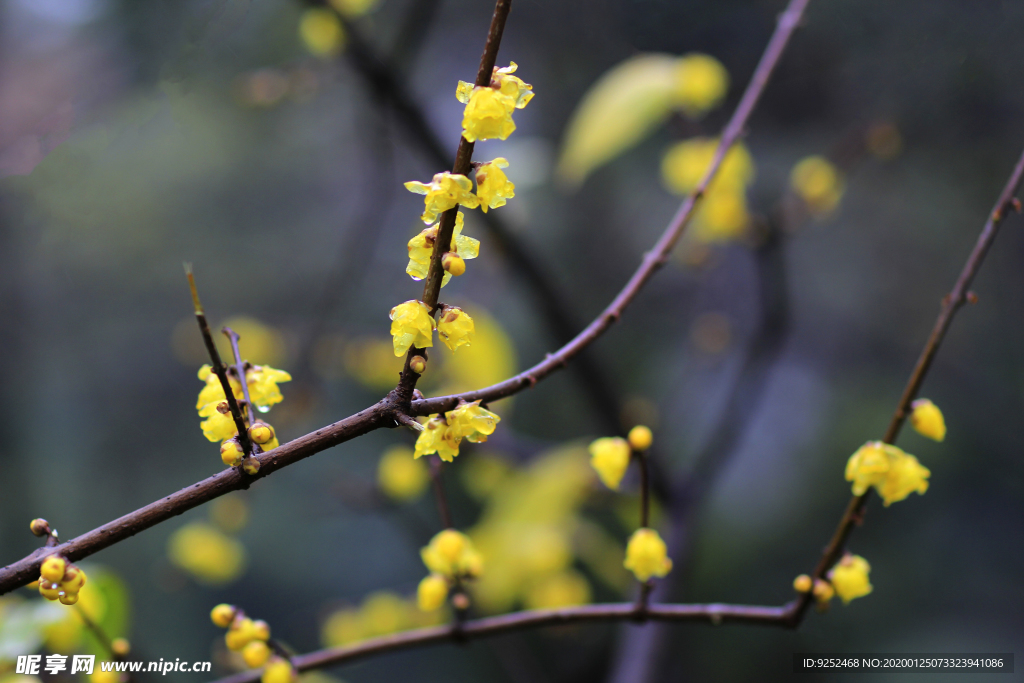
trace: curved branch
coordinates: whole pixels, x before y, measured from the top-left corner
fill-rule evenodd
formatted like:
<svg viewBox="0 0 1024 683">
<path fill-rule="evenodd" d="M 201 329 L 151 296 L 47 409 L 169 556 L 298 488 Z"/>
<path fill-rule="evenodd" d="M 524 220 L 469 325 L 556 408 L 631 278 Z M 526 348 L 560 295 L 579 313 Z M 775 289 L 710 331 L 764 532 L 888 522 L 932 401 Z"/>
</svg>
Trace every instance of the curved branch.
<svg viewBox="0 0 1024 683">
<path fill-rule="evenodd" d="M 531 610 L 467 621 L 459 625 L 427 627 L 374 638 L 352 645 L 324 649 L 291 658 L 293 665 L 300 671 L 324 668 L 380 653 L 444 642 L 456 642 L 502 634 L 523 629 L 596 621 L 649 620 L 672 622 L 704 622 L 715 625 L 727 622 L 785 627 L 789 606 L 775 607 L 719 604 L 667 604 L 648 606 L 641 616 L 635 603 L 609 603 L 554 609 Z M 251 683 L 260 679 L 262 670 L 256 669 L 219 679 L 216 683 Z"/>
<path fill-rule="evenodd" d="M 941 309 L 932 331 L 913 370 L 888 426 L 883 441 L 890 444 L 895 442 L 909 413 L 910 405 L 917 395 L 957 311 L 967 302 L 969 289 L 1006 216 L 1012 209 L 1020 211 L 1020 203 L 1014 198 L 1024 179 L 1024 151 L 1020 157 L 981 232 L 951 292 L 943 299 Z M 813 578 L 823 578 L 828 570 L 840 559 L 852 530 L 862 520 L 871 492 L 870 488 L 864 495 L 852 497 L 832 538 L 814 570 Z M 801 595 L 794 613 L 796 624 L 801 621 L 813 599 L 809 592 Z"/>
<path fill-rule="evenodd" d="M 692 217 L 699 202 L 718 170 L 727 152 L 743 133 L 748 120 L 756 105 L 790 38 L 797 27 L 809 0 L 791 0 L 786 10 L 780 15 L 776 29 L 737 107 L 724 130 L 712 161 L 699 184 L 683 203 L 651 251 L 646 254 L 640 266 L 625 286 L 600 315 L 566 345 L 540 363 L 510 379 L 483 389 L 457 395 L 412 401 L 412 410 L 418 415 L 438 413 L 453 409 L 461 399 L 467 401 L 492 401 L 518 393 L 560 368 L 600 336 L 617 320 L 647 282 L 664 263 Z"/>
</svg>

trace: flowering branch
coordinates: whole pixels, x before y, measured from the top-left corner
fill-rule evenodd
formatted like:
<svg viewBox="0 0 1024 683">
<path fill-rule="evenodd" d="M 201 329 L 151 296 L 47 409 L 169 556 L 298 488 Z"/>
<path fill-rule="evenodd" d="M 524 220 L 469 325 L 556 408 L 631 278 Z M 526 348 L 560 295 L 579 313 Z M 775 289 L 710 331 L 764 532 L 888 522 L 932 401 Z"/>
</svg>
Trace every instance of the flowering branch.
<svg viewBox="0 0 1024 683">
<path fill-rule="evenodd" d="M 290 660 L 299 671 L 318 669 L 381 653 L 444 642 L 456 642 L 502 634 L 522 629 L 562 625 L 580 622 L 633 620 L 638 618 L 668 622 L 705 622 L 716 626 L 725 622 L 758 625 L 782 625 L 787 608 L 720 604 L 652 605 L 639 614 L 635 603 L 607 603 L 567 608 L 531 610 L 498 616 L 465 621 L 460 625 L 439 626 L 417 629 L 370 639 L 354 645 L 329 648 L 294 657 Z M 250 683 L 259 679 L 261 670 L 252 670 L 219 679 L 216 683 Z"/>
<path fill-rule="evenodd" d="M 721 142 L 702 181 L 683 203 L 666 230 L 625 287 L 599 317 L 559 351 L 531 369 L 492 387 L 459 395 L 411 401 L 411 413 L 420 415 L 453 409 L 460 400 L 493 400 L 511 395 L 533 385 L 565 365 L 596 339 L 619 317 L 626 306 L 666 260 L 669 252 L 683 231 L 704 191 L 719 169 L 725 154 L 740 135 L 798 23 L 809 0 L 792 0 L 780 18 L 775 31 L 736 110 L 723 133 Z M 399 416 L 407 414 L 415 376 L 409 384 L 402 384 L 380 401 L 359 412 L 255 457 L 261 463 L 257 475 L 246 475 L 235 468 L 225 470 L 60 545 L 62 555 L 70 561 L 82 559 L 182 513 L 232 491 L 247 488 L 251 483 L 295 462 L 379 428 L 399 426 Z M 30 583 L 38 577 L 39 567 L 47 552 L 40 549 L 0 570 L 0 595 Z M 483 61 L 487 59 L 489 50 L 493 49 L 496 57 L 497 44 L 490 36 L 497 34 L 492 28 Z M 403 378 L 411 374 L 407 360 Z M 228 387 L 225 393 L 230 400 L 233 394 Z"/>
<path fill-rule="evenodd" d="M 1020 211 L 1020 202 L 1014 197 L 1024 180 L 1024 151 L 1012 172 L 951 292 L 942 301 L 941 310 L 930 335 L 909 379 L 882 440 L 889 445 L 894 443 L 907 417 L 911 402 L 915 399 L 957 311 L 969 300 L 969 289 L 1005 218 L 1011 209 Z M 832 538 L 818 562 L 811 578 L 820 579 L 839 560 L 853 528 L 862 521 L 871 488 L 863 494 L 852 498 L 847 507 Z M 795 625 L 801 621 L 812 600 L 812 593 L 802 593 L 792 617 Z"/>
</svg>

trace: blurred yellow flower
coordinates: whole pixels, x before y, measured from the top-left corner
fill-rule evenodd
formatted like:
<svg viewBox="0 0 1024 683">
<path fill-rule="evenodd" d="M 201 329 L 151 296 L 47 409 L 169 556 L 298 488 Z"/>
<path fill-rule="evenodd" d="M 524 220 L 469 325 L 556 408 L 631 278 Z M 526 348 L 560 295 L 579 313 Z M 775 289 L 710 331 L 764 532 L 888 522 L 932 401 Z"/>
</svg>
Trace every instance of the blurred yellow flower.
<svg viewBox="0 0 1024 683">
<path fill-rule="evenodd" d="M 348 17 L 356 17 L 364 15 L 378 5 L 380 0 L 329 0 L 331 6 L 342 15 Z"/>
<path fill-rule="evenodd" d="M 345 35 L 343 27 L 335 12 L 326 8 L 310 8 L 303 11 L 299 25 L 299 34 L 303 43 L 309 52 L 319 57 L 329 57 L 339 54 L 345 45 Z"/>
<path fill-rule="evenodd" d="M 705 54 L 691 53 L 678 59 L 676 66 L 676 77 L 675 102 L 688 118 L 698 118 L 719 104 L 728 90 L 729 78 L 727 70 L 717 59 Z"/>
<path fill-rule="evenodd" d="M 633 450 L 642 451 L 649 449 L 653 441 L 653 435 L 651 429 L 644 425 L 636 425 L 628 432 L 627 439 L 629 445 Z"/>
<path fill-rule="evenodd" d="M 466 176 L 445 171 L 434 175 L 432 181 L 428 184 L 417 181 L 406 182 L 405 187 L 411 192 L 425 195 L 425 211 L 421 217 L 424 223 L 431 224 L 437 220 L 439 215 L 459 205 L 472 209 L 479 206 L 479 199 L 472 192 L 473 183 Z"/>
<path fill-rule="evenodd" d="M 471 346 L 462 346 L 457 354 L 445 358 L 443 367 L 438 375 L 442 385 L 438 390 L 438 395 L 452 394 L 475 389 L 497 383 L 516 373 L 518 367 L 515 348 L 510 337 L 497 320 L 483 309 L 475 307 L 471 309 L 474 323 L 474 334 Z M 439 353 L 433 362 L 441 357 Z"/>
<path fill-rule="evenodd" d="M 845 188 L 841 173 L 832 163 L 822 156 L 815 155 L 804 158 L 794 166 L 790 178 L 791 187 L 803 200 L 811 214 L 820 217 L 826 216 L 834 211 L 839 204 Z"/>
<path fill-rule="evenodd" d="M 434 321 L 430 314 L 430 310 L 425 303 L 411 299 L 393 308 L 390 313 L 392 323 L 390 332 L 393 338 L 394 355 L 398 357 L 404 355 L 410 347 L 427 348 L 433 346 L 432 335 L 434 327 Z"/>
<path fill-rule="evenodd" d="M 913 492 L 925 493 L 929 486 L 927 479 L 930 475 L 930 471 L 919 463 L 916 457 L 906 453 L 897 447 L 878 441 L 866 443 L 851 456 L 846 467 L 846 480 L 853 482 L 852 490 L 855 495 L 862 495 L 873 485 L 883 499 L 886 506 L 904 499 Z"/>
<path fill-rule="evenodd" d="M 397 382 L 404 363 L 397 359 L 393 351 L 393 343 L 391 339 L 364 337 L 352 341 L 344 346 L 343 359 L 345 370 L 359 382 L 371 389 L 382 390 L 393 388 Z"/>
<path fill-rule="evenodd" d="M 477 189 L 477 195 L 481 203 L 480 207 L 485 213 L 490 209 L 498 208 L 505 205 L 508 198 L 514 197 L 515 187 L 502 169 L 508 167 L 509 163 L 504 157 L 498 157 L 477 167 L 476 175 Z"/>
<path fill-rule="evenodd" d="M 409 261 L 406 271 L 413 279 L 419 281 L 425 279 L 428 273 L 430 260 L 437 235 L 438 227 L 435 225 L 424 229 L 408 242 Z M 464 228 L 464 217 L 462 212 L 458 212 L 449 251 L 456 254 L 464 260 L 475 259 L 479 254 L 479 241 L 473 238 L 461 234 Z M 446 272 L 442 280 L 442 288 L 450 281 L 452 274 Z"/>
<path fill-rule="evenodd" d="M 870 565 L 864 558 L 856 555 L 847 554 L 840 561 L 829 573 L 829 577 L 836 592 L 846 605 L 853 599 L 865 596 L 872 592 L 873 588 L 869 581 Z"/>
<path fill-rule="evenodd" d="M 911 404 L 912 412 L 910 416 L 911 423 L 916 432 L 928 438 L 940 442 L 944 440 L 946 433 L 946 427 L 941 409 L 928 399 L 918 399 Z"/>
<path fill-rule="evenodd" d="M 591 593 L 589 583 L 580 573 L 571 569 L 545 576 L 527 589 L 524 598 L 524 604 L 529 609 L 561 608 L 585 604 L 591 602 Z"/>
<path fill-rule="evenodd" d="M 203 583 L 216 585 L 228 583 L 238 578 L 245 569 L 246 555 L 244 547 L 237 541 L 227 536 L 212 526 L 199 522 L 194 522 L 181 527 L 170 536 L 168 543 L 168 554 L 171 562 Z"/>
<path fill-rule="evenodd" d="M 422 461 L 414 459 L 413 450 L 405 446 L 393 446 L 387 450 L 381 458 L 378 468 L 378 483 L 381 489 L 388 497 L 400 502 L 407 502 L 419 498 L 429 484 L 430 478 L 428 470 Z"/>
<path fill-rule="evenodd" d="M 627 545 L 624 567 L 632 571 L 638 580 L 642 582 L 646 581 L 652 577 L 664 577 L 672 568 L 672 560 L 667 557 L 667 548 L 657 531 L 647 528 L 641 528 L 633 533 Z"/>
<path fill-rule="evenodd" d="M 693 237 L 701 242 L 723 241 L 734 239 L 742 234 L 750 220 L 746 205 L 745 191 L 754 178 L 754 166 L 750 153 L 742 143 L 737 143 L 727 153 L 715 177 L 708 186 L 703 201 L 694 218 Z M 706 138 L 694 138 L 674 145 L 664 157 L 662 165 L 662 179 L 667 189 L 676 194 L 685 194 L 695 190 L 710 166 L 718 145 L 718 140 Z"/>
<path fill-rule="evenodd" d="M 592 442 L 589 447 L 592 467 L 596 470 L 602 482 L 610 489 L 618 490 L 621 481 L 628 467 L 631 453 L 630 447 L 626 440 L 619 437 L 603 437 Z"/>
<path fill-rule="evenodd" d="M 451 578 L 462 577 L 476 577 L 480 575 L 483 565 L 482 557 L 475 549 L 471 540 L 464 534 L 453 529 L 445 529 L 433 537 L 428 545 L 421 549 L 421 558 L 426 566 L 432 573 Z"/>
<path fill-rule="evenodd" d="M 369 594 L 359 608 L 346 607 L 332 612 L 324 623 L 321 630 L 321 641 L 326 648 L 350 644 L 364 639 L 422 626 L 436 625 L 446 618 L 446 610 L 437 610 L 426 612 L 419 609 L 416 602 L 389 591 L 381 591 Z"/>
<path fill-rule="evenodd" d="M 459 307 L 447 306 L 442 309 L 437 324 L 438 333 L 440 338 L 449 349 L 454 352 L 462 346 L 470 346 L 475 329 L 473 319 Z"/>
</svg>

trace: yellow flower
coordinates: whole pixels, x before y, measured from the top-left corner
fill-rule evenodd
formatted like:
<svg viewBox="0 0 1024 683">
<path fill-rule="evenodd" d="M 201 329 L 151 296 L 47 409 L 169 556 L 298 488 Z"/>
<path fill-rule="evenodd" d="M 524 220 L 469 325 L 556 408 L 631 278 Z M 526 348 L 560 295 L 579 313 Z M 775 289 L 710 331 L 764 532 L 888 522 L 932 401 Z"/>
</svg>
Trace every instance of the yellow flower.
<svg viewBox="0 0 1024 683">
<path fill-rule="evenodd" d="M 853 482 L 852 490 L 853 494 L 858 496 L 862 495 L 872 486 L 876 486 L 884 482 L 890 467 L 890 459 L 887 449 L 892 448 L 880 441 L 867 442 L 853 454 L 848 461 L 845 473 L 846 480 Z"/>
<path fill-rule="evenodd" d="M 518 68 L 514 62 L 508 67 L 494 69 L 490 86 L 478 87 L 463 81 L 459 82 L 456 92 L 457 99 L 466 105 L 463 121 L 463 137 L 471 143 L 477 140 L 496 139 L 505 140 L 517 128 L 512 119 L 513 110 L 524 108 L 533 97 L 532 86 L 525 83 L 517 77 L 510 75 Z"/>
<path fill-rule="evenodd" d="M 846 480 L 854 482 L 852 489 L 854 495 L 862 495 L 869 487 L 874 486 L 883 499 L 886 506 L 902 500 L 915 491 L 921 494 L 927 491 L 930 471 L 919 463 L 915 456 L 907 454 L 895 446 L 876 441 L 865 443 L 848 461 L 846 471 Z"/>
<path fill-rule="evenodd" d="M 717 139 L 696 137 L 686 140 L 673 146 L 664 157 L 662 165 L 662 177 L 667 190 L 677 194 L 685 194 L 695 189 L 711 164 L 719 143 Z M 741 190 L 753 181 L 755 173 L 752 158 L 744 144 L 738 142 L 727 153 L 714 179 L 709 186 L 708 193 L 726 189 Z"/>
<path fill-rule="evenodd" d="M 254 405 L 260 408 L 268 408 L 282 401 L 283 397 L 278 387 L 278 383 L 291 381 L 290 373 L 267 366 L 254 366 L 246 370 L 246 381 L 248 385 L 250 397 Z"/>
<path fill-rule="evenodd" d="M 864 558 L 856 555 L 847 554 L 829 573 L 829 577 L 836 592 L 846 605 L 853 599 L 865 596 L 872 592 L 873 588 L 869 580 L 870 566 Z"/>
<path fill-rule="evenodd" d="M 412 192 L 425 195 L 425 211 L 421 218 L 428 225 L 434 223 L 440 214 L 459 205 L 472 209 L 479 205 L 479 200 L 472 192 L 472 183 L 466 176 L 445 171 L 434 175 L 429 185 L 416 181 L 405 182 L 405 187 Z"/>
<path fill-rule="evenodd" d="M 442 311 L 437 326 L 439 336 L 448 348 L 453 352 L 463 345 L 470 345 L 475 330 L 473 319 L 459 307 L 447 306 Z"/>
<path fill-rule="evenodd" d="M 515 62 L 510 62 L 510 66 L 501 68 L 495 67 L 492 74 L 492 86 L 496 85 L 501 93 L 513 99 L 515 108 L 520 109 L 524 108 L 534 96 L 532 85 L 527 84 L 519 78 L 511 75 L 519 68 Z"/>
<path fill-rule="evenodd" d="M 199 416 L 206 418 L 200 425 L 204 435 L 211 442 L 223 441 L 235 436 L 237 432 L 234 421 L 226 401 L 212 402 L 204 406 L 199 412 Z"/>
<path fill-rule="evenodd" d="M 559 608 L 580 605 L 589 603 L 591 599 L 590 586 L 585 577 L 571 568 L 545 577 L 534 583 L 528 588 L 524 597 L 524 602 L 527 609 Z"/>
<path fill-rule="evenodd" d="M 332 10 L 324 8 L 311 8 L 303 11 L 299 25 L 299 34 L 307 49 L 313 54 L 319 57 L 327 57 L 339 54 L 345 43 L 345 33 L 340 21 Z"/>
<path fill-rule="evenodd" d="M 942 412 L 935 404 L 928 399 L 918 399 L 911 404 L 912 412 L 910 416 L 911 423 L 915 431 L 928 438 L 940 442 L 944 440 L 946 433 L 946 427 Z"/>
<path fill-rule="evenodd" d="M 261 683 L 292 683 L 298 680 L 298 676 L 289 661 L 274 655 L 266 666 L 261 677 Z"/>
<path fill-rule="evenodd" d="M 237 578 L 244 571 L 246 560 L 245 549 L 239 542 L 225 535 L 216 529 L 204 523 L 194 522 L 180 528 L 172 534 L 168 542 L 168 554 L 173 563 L 204 583 L 215 585 L 225 584 Z"/>
<path fill-rule="evenodd" d="M 421 549 L 421 557 L 425 565 L 432 573 L 451 578 L 457 577 L 474 577 L 479 575 L 482 568 L 482 558 L 466 535 L 452 529 L 446 529 L 433 537 L 428 546 Z"/>
<path fill-rule="evenodd" d="M 803 199 L 811 213 L 817 216 L 823 216 L 832 212 L 838 205 L 844 191 L 842 175 L 836 167 L 824 157 L 815 155 L 804 158 L 794 166 L 790 178 L 791 187 Z"/>
<path fill-rule="evenodd" d="M 219 379 L 209 364 L 203 364 L 198 373 L 198 378 L 206 384 L 198 395 L 196 409 L 199 410 L 211 403 L 219 403 L 227 400 Z M 243 397 L 242 388 L 237 379 L 229 375 L 228 380 L 236 399 L 240 401 Z"/>
<path fill-rule="evenodd" d="M 427 576 L 419 583 L 417 591 L 417 604 L 420 610 L 425 611 L 433 611 L 438 609 L 444 605 L 448 592 L 448 584 L 447 580 L 443 575 L 434 573 Z"/>
<path fill-rule="evenodd" d="M 513 198 L 515 186 L 501 169 L 508 167 L 509 163 L 504 157 L 498 157 L 491 161 L 481 164 L 477 169 L 476 175 L 477 187 L 477 195 L 481 203 L 481 208 L 485 213 L 490 209 L 497 208 L 505 205 L 507 198 Z"/>
<path fill-rule="evenodd" d="M 876 485 L 876 489 L 883 499 L 885 506 L 906 499 L 913 491 L 923 495 L 927 490 L 930 483 L 926 480 L 930 475 L 930 471 L 919 463 L 917 458 L 896 449 L 897 453 L 893 453 L 890 457 L 890 466 L 885 479 L 880 485 Z"/>
<path fill-rule="evenodd" d="M 481 407 L 479 400 L 469 403 L 463 403 L 453 410 L 446 413 L 446 419 L 450 429 L 458 439 L 464 438 L 468 441 L 474 443 L 481 443 L 486 442 L 488 437 L 496 430 L 496 424 L 500 421 L 500 417 L 494 413 Z"/>
<path fill-rule="evenodd" d="M 404 446 L 395 446 L 386 451 L 380 461 L 378 469 L 378 483 L 382 491 L 391 498 L 397 501 L 413 501 L 421 495 L 429 483 L 429 474 L 422 462 L 414 459 L 412 450 Z"/>
<path fill-rule="evenodd" d="M 424 229 L 408 243 L 409 262 L 405 271 L 416 281 L 425 279 L 428 273 L 430 260 L 439 227 L 435 225 Z M 479 241 L 461 234 L 464 227 L 464 218 L 462 212 L 458 212 L 449 251 L 454 253 L 465 260 L 474 259 L 479 255 Z M 442 288 L 448 283 L 452 275 L 446 272 L 442 280 Z"/>
<path fill-rule="evenodd" d="M 436 452 L 443 461 L 450 462 L 458 455 L 460 439 L 456 437 L 454 432 L 450 430 L 444 418 L 435 414 L 425 423 L 423 431 L 419 434 L 415 445 L 414 458 L 418 458 Z"/>
<path fill-rule="evenodd" d="M 718 104 L 725 95 L 729 84 L 728 72 L 722 64 L 713 57 L 703 54 L 693 53 L 679 58 L 676 67 L 676 89 L 673 97 L 680 109 L 690 118 L 697 118 Z"/>
<path fill-rule="evenodd" d="M 344 16 L 349 17 L 357 17 L 366 14 L 378 4 L 379 0 L 329 0 L 331 6 Z"/>
<path fill-rule="evenodd" d="M 620 437 L 604 437 L 596 440 L 590 444 L 591 464 L 598 474 L 602 482 L 608 487 L 617 491 L 628 466 L 631 452 L 629 444 Z"/>
<path fill-rule="evenodd" d="M 434 327 L 434 322 L 427 305 L 420 301 L 410 300 L 393 308 L 390 313 L 392 323 L 390 332 L 393 337 L 394 356 L 403 356 L 411 347 L 426 348 L 433 346 L 432 335 Z"/>
<path fill-rule="evenodd" d="M 672 561 L 668 558 L 666 545 L 655 530 L 647 528 L 639 528 L 631 537 L 627 545 L 626 556 L 624 563 L 625 568 L 631 570 L 639 581 L 646 581 L 653 576 L 664 577 L 672 568 Z"/>
</svg>

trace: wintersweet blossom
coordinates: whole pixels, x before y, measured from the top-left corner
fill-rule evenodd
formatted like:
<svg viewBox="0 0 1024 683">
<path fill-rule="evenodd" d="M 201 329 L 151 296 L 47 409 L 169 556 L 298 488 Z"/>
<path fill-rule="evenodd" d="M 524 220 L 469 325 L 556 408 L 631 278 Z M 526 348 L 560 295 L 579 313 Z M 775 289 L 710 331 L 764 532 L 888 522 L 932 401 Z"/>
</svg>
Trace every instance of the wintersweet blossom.
<svg viewBox="0 0 1024 683">
<path fill-rule="evenodd" d="M 394 307 L 391 311 L 390 316 L 392 323 L 390 332 L 393 337 L 394 353 L 396 357 L 404 355 L 410 347 L 423 348 L 428 348 L 433 345 L 432 334 L 434 327 L 434 321 L 430 314 L 430 309 L 425 303 L 415 300 L 411 300 Z"/>
<path fill-rule="evenodd" d="M 676 89 L 674 95 L 675 102 L 689 118 L 698 118 L 718 104 L 724 97 L 728 88 L 729 78 L 727 70 L 717 59 L 706 54 L 692 53 L 678 59 L 676 66 Z"/>
<path fill-rule="evenodd" d="M 438 226 L 434 225 L 423 230 L 408 242 L 409 262 L 405 271 L 416 281 L 426 279 L 428 273 L 430 260 L 437 237 Z M 477 258 L 479 254 L 479 240 L 463 235 L 464 219 L 462 212 L 458 212 L 449 251 L 466 260 Z M 442 280 L 442 288 L 446 285 L 452 277 L 451 273 L 446 272 Z"/>
<path fill-rule="evenodd" d="M 485 213 L 490 209 L 498 208 L 505 205 L 508 198 L 514 197 L 515 186 L 501 169 L 508 167 L 509 163 L 504 157 L 498 157 L 489 162 L 482 163 L 477 169 L 476 175 L 477 187 L 477 195 L 481 203 L 480 207 Z"/>
<path fill-rule="evenodd" d="M 447 306 L 442 310 L 437 322 L 438 335 L 448 348 L 453 352 L 463 345 L 470 345 L 475 329 L 473 319 L 459 307 Z"/>
<path fill-rule="evenodd" d="M 418 458 L 435 452 L 443 461 L 452 462 L 459 453 L 459 445 L 461 440 L 457 437 L 455 432 L 449 430 L 447 422 L 443 416 L 433 415 L 424 423 L 424 430 L 420 432 L 415 445 L 414 458 Z"/>
<path fill-rule="evenodd" d="M 448 582 L 444 575 L 433 573 L 422 579 L 417 588 L 417 604 L 420 610 L 425 611 L 433 611 L 438 609 L 443 606 L 448 594 Z"/>
<path fill-rule="evenodd" d="M 421 218 L 428 225 L 434 223 L 439 215 L 459 205 L 472 209 L 479 206 L 479 199 L 472 192 L 472 183 L 465 175 L 455 174 L 446 171 L 434 175 L 432 181 L 427 184 L 417 181 L 411 181 L 404 184 L 407 189 L 412 192 L 425 195 L 425 211 Z"/>
<path fill-rule="evenodd" d="M 517 128 L 511 116 L 514 110 L 523 108 L 533 97 L 532 86 L 511 75 L 518 67 L 514 62 L 508 67 L 494 69 L 490 85 L 481 87 L 462 81 L 457 85 L 456 96 L 459 101 L 467 105 L 464 111 L 463 126 L 463 137 L 471 143 L 477 140 L 496 139 L 505 140 Z"/>
<path fill-rule="evenodd" d="M 631 452 L 630 447 L 626 440 L 619 437 L 603 437 L 592 442 L 589 447 L 591 455 L 591 465 L 597 472 L 602 482 L 611 489 L 617 490 L 628 466 Z"/>
<path fill-rule="evenodd" d="M 910 418 L 911 424 L 916 431 L 927 438 L 940 442 L 944 440 L 946 433 L 946 427 L 941 409 L 928 399 L 917 399 L 911 405 L 912 411 Z"/>
<path fill-rule="evenodd" d="M 421 558 L 426 566 L 432 573 L 451 578 L 458 577 L 474 577 L 480 574 L 483 563 L 482 558 L 466 535 L 453 529 L 445 529 L 434 536 L 426 547 L 421 549 Z"/>
<path fill-rule="evenodd" d="M 869 581 L 870 565 L 864 558 L 856 555 L 847 554 L 840 561 L 829 573 L 829 578 L 838 596 L 847 604 L 854 599 L 865 596 L 872 592 L 873 588 Z"/>
<path fill-rule="evenodd" d="M 481 407 L 479 400 L 471 403 L 463 403 L 443 416 L 433 415 L 428 419 L 418 437 L 415 445 L 414 459 L 436 452 L 443 461 L 450 462 L 459 454 L 459 445 L 463 439 L 473 443 L 483 443 L 493 433 L 500 419 L 498 415 Z"/>
<path fill-rule="evenodd" d="M 804 158 L 795 165 L 791 172 L 790 183 L 795 192 L 802 198 L 811 214 L 821 217 L 826 216 L 834 211 L 839 204 L 845 189 L 842 173 L 827 159 L 821 156 L 815 155 Z"/>
<path fill-rule="evenodd" d="M 847 464 L 845 476 L 847 481 L 853 482 L 852 491 L 855 495 L 863 495 L 870 487 L 874 486 L 886 505 L 903 500 L 913 492 L 923 494 L 928 490 L 930 470 L 920 464 L 916 457 L 906 453 L 897 447 L 878 441 L 867 443 L 851 456 Z"/>
<path fill-rule="evenodd" d="M 652 577 L 664 577 L 672 568 L 672 560 L 667 557 L 667 548 L 657 531 L 649 528 L 641 528 L 633 533 L 627 545 L 626 556 L 624 563 L 625 568 L 633 572 L 639 581 L 646 581 Z"/>
</svg>

